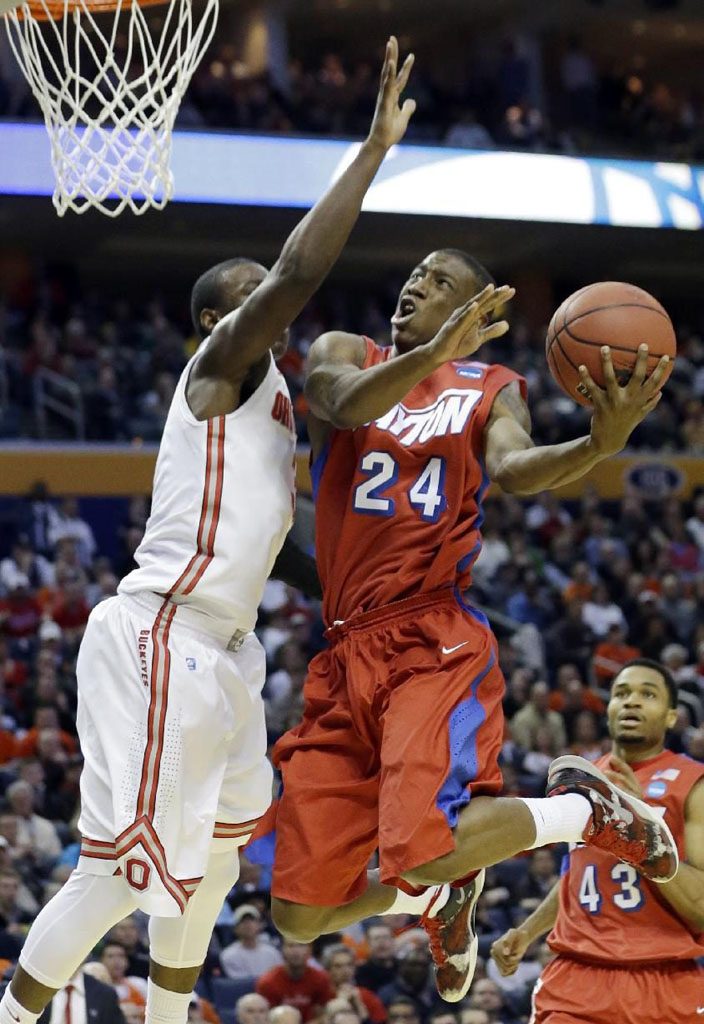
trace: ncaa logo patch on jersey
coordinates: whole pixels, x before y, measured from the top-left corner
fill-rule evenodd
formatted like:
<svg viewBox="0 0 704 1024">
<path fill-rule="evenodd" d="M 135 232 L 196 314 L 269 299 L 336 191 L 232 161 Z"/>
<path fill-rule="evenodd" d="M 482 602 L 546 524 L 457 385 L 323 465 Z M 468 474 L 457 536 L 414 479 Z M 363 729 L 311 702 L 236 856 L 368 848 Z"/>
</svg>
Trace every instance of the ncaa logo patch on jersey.
<svg viewBox="0 0 704 1024">
<path fill-rule="evenodd" d="M 659 780 L 661 781 L 651 781 L 646 790 L 646 796 L 654 798 L 659 798 L 665 795 L 667 788 L 666 782 Z"/>
<path fill-rule="evenodd" d="M 456 366 L 456 372 L 460 377 L 476 380 L 481 379 L 484 375 L 484 371 L 475 367 L 463 366 Z"/>
<path fill-rule="evenodd" d="M 190 671 L 195 671 L 197 667 L 196 659 L 188 656 L 185 660 L 187 666 Z"/>
</svg>

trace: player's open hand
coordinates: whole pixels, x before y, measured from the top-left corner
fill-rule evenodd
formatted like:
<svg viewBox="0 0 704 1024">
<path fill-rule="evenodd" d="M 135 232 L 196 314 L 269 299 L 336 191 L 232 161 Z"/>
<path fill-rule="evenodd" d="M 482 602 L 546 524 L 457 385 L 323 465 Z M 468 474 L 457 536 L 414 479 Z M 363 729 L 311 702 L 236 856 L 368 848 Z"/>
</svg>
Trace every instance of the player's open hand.
<svg viewBox="0 0 704 1024">
<path fill-rule="evenodd" d="M 606 385 L 603 389 L 595 383 L 585 366 L 579 367 L 582 385 L 593 406 L 591 429 L 592 442 L 599 454 L 606 456 L 616 454 L 624 448 L 632 431 L 657 405 L 661 398 L 660 388 L 665 378 L 669 357 L 663 356 L 651 374 L 647 377 L 648 347 L 644 344 L 639 347 L 636 365 L 627 384 L 619 386 L 613 365 L 610 348 L 605 345 L 601 351 L 603 371 Z"/>
<path fill-rule="evenodd" d="M 407 56 L 400 71 L 398 71 L 398 41 L 393 35 L 387 43 L 376 107 L 368 139 L 386 149 L 402 140 L 411 117 L 416 108 L 415 100 L 406 99 L 401 106 L 401 97 L 407 83 L 414 61 L 413 53 Z"/>
<path fill-rule="evenodd" d="M 483 344 L 506 333 L 510 327 L 506 320 L 490 321 L 491 314 L 501 307 L 515 295 L 515 289 L 508 286 L 497 287 L 489 284 L 483 291 L 455 310 L 432 340 L 426 344 L 426 350 L 434 365 L 439 366 L 450 360 L 467 358 L 478 350 Z"/>
<path fill-rule="evenodd" d="M 493 943 L 490 950 L 490 954 L 494 960 L 502 976 L 506 977 L 515 973 L 530 943 L 521 929 L 511 928 L 502 936 Z"/>
<path fill-rule="evenodd" d="M 610 781 L 624 791 L 642 800 L 644 795 L 641 785 L 632 769 L 627 763 L 617 756 L 612 754 L 609 759 L 609 768 L 604 772 Z"/>
</svg>

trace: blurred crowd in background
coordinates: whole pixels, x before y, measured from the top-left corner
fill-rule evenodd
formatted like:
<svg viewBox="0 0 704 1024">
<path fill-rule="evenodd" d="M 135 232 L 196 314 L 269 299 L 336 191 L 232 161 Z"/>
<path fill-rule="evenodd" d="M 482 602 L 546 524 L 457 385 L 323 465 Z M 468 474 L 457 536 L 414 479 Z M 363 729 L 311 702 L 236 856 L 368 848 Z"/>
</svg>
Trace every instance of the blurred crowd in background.
<svg viewBox="0 0 704 1024">
<path fill-rule="evenodd" d="M 414 70 L 408 93 L 417 101 L 417 109 L 405 141 L 471 148 L 646 156 L 651 159 L 700 160 L 704 157 L 704 95 L 694 86 L 686 88 L 670 74 L 651 71 L 624 48 L 624 60 L 606 63 L 576 36 L 543 57 L 538 89 L 528 60 L 517 43 L 508 37 L 490 60 L 472 52 L 458 68 L 457 53 L 443 53 L 443 61 L 422 59 Z M 313 59 L 292 54 L 285 75 L 253 74 L 232 45 L 219 37 L 197 69 L 176 121 L 183 128 L 210 128 L 280 134 L 363 137 L 368 129 L 378 89 L 378 57 L 347 57 L 334 50 L 319 50 Z M 9 53 L 0 63 L 0 117 L 39 120 L 39 109 Z"/>
<path fill-rule="evenodd" d="M 38 381 L 41 376 L 43 393 L 53 394 L 55 373 L 71 383 L 82 412 L 87 441 L 159 441 L 178 376 L 197 344 L 186 306 L 172 308 L 159 297 L 140 305 L 125 298 L 110 300 L 96 291 L 82 288 L 73 270 L 66 267 L 48 267 L 16 291 L 4 308 L 0 300 L 0 438 L 37 437 L 39 428 L 36 411 Z M 317 336 L 331 329 L 353 330 L 371 337 L 381 344 L 389 342 L 390 320 L 403 279 L 393 275 L 371 289 L 325 285 L 292 327 L 290 347 L 281 364 L 291 390 L 300 442 L 306 443 L 306 403 L 302 392 L 306 353 Z M 630 439 L 631 448 L 704 455 L 704 317 L 688 321 L 671 310 L 678 332 L 678 357 L 663 400 Z M 545 329 L 531 331 L 519 308 L 510 309 L 511 333 L 481 351 L 485 362 L 504 362 L 525 375 L 528 383 L 535 441 L 552 444 L 588 430 L 587 412 L 562 394 L 551 378 L 544 355 Z M 50 412 L 41 422 L 47 438 L 76 439 L 75 423 Z"/>
</svg>

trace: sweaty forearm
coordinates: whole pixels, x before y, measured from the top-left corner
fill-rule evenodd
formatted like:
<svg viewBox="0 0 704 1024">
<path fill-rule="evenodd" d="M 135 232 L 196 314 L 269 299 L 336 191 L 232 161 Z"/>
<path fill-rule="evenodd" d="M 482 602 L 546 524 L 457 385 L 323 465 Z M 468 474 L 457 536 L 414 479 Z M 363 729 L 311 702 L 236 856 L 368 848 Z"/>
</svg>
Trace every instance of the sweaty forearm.
<svg viewBox="0 0 704 1024">
<path fill-rule="evenodd" d="M 381 418 L 406 397 L 409 392 L 435 368 L 423 346 L 367 369 L 346 368 L 345 372 L 330 375 L 324 371 L 319 375 L 314 371 L 309 378 L 306 388 L 306 394 L 313 412 L 339 429 L 352 429 Z"/>
<path fill-rule="evenodd" d="M 366 140 L 356 157 L 335 183 L 307 214 L 292 233 L 284 246 L 278 261 L 281 269 L 312 285 L 317 285 L 326 275 L 339 256 L 357 220 L 365 194 L 386 154 L 384 147 Z"/>
<path fill-rule="evenodd" d="M 554 445 L 534 447 L 510 452 L 502 459 L 494 478 L 503 490 L 521 495 L 532 494 L 558 487 L 580 478 L 606 457 L 595 450 L 591 437 L 587 436 L 572 441 Z"/>
<path fill-rule="evenodd" d="M 559 893 L 560 883 L 558 882 L 531 915 L 520 925 L 518 930 L 524 934 L 531 943 L 551 930 L 557 918 L 559 909 Z"/>
<path fill-rule="evenodd" d="M 657 890 L 672 907 L 682 919 L 699 931 L 704 931 L 704 870 L 698 868 L 686 863 L 681 863 L 677 875 L 671 881 L 658 885 Z"/>
</svg>

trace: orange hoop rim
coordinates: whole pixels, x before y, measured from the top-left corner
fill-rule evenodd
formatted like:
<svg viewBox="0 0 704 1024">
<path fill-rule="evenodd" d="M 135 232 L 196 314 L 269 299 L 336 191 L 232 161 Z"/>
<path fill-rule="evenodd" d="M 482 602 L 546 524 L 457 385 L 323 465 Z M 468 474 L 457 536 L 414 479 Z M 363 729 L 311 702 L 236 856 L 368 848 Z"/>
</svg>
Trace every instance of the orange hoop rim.
<svg viewBox="0 0 704 1024">
<path fill-rule="evenodd" d="M 165 4 L 169 0 L 125 0 L 121 3 L 117 0 L 61 0 L 48 0 L 44 3 L 33 0 L 29 0 L 27 4 L 23 4 L 17 8 L 17 15 L 21 21 L 24 17 L 24 7 L 27 6 L 33 19 L 37 21 L 60 20 L 67 14 L 87 10 L 92 14 L 99 14 L 115 12 L 120 7 L 126 11 L 136 5 L 142 8 L 152 7 Z"/>
</svg>

